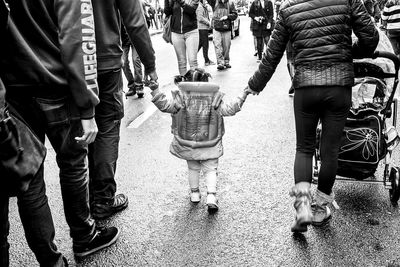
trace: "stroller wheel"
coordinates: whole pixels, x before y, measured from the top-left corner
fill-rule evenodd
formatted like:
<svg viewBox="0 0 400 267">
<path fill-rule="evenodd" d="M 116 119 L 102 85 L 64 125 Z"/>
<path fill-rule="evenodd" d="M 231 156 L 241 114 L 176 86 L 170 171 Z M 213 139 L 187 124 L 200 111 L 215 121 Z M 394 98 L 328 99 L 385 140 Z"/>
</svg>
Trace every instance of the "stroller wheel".
<svg viewBox="0 0 400 267">
<path fill-rule="evenodd" d="M 389 191 L 390 199 L 392 203 L 392 204 L 396 204 L 400 197 L 400 168 L 398 167 L 392 167 L 390 173 L 389 179 L 391 183 L 391 187 L 392 187 Z"/>
</svg>

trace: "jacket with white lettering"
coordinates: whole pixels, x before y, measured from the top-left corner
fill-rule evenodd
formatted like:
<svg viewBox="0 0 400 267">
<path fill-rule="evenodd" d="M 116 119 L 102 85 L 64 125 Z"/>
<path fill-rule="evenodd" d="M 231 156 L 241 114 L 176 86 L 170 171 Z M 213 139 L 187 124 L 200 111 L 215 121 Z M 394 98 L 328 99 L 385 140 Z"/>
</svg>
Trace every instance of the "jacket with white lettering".
<svg viewBox="0 0 400 267">
<path fill-rule="evenodd" d="M 95 105 L 99 103 L 98 95 L 96 61 L 96 49 L 92 8 L 90 0 L 73 1 L 69 0 L 7 0 L 10 7 L 10 16 L 9 27 L 5 37 L 8 42 L 2 42 L 0 51 L 1 55 L 0 63 L 2 79 L 8 90 L 20 93 L 28 93 L 34 96 L 43 96 L 56 99 L 72 94 L 74 100 L 79 109 L 81 119 L 93 118 Z"/>
<path fill-rule="evenodd" d="M 92 0 L 95 24 L 97 50 L 98 70 L 105 70 L 118 69 L 122 67 L 122 52 L 120 31 L 121 23 L 121 18 L 132 44 L 135 48 L 145 68 L 145 72 L 149 73 L 155 70 L 155 55 L 143 11 L 142 1 L 138 0 Z"/>
</svg>

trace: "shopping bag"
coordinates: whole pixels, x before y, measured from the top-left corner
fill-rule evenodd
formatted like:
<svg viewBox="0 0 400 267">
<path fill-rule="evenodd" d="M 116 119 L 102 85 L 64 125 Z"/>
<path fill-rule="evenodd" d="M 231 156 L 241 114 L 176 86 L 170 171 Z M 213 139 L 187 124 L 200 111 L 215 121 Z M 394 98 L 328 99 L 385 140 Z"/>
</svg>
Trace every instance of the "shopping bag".
<svg viewBox="0 0 400 267">
<path fill-rule="evenodd" d="M 165 20 L 163 27 L 163 32 L 162 37 L 167 43 L 171 43 L 172 45 L 171 36 L 171 24 L 170 26 L 171 20 L 171 16 L 168 16 Z"/>
<path fill-rule="evenodd" d="M 14 196 L 20 193 L 27 191 L 30 183 L 36 175 L 44 161 L 46 153 L 46 149 L 44 145 L 22 119 L 18 113 L 13 109 L 11 113 L 7 110 L 4 115 L 4 118 L 0 122 L 0 181 L 1 189 L 9 194 L 9 196 Z"/>
</svg>

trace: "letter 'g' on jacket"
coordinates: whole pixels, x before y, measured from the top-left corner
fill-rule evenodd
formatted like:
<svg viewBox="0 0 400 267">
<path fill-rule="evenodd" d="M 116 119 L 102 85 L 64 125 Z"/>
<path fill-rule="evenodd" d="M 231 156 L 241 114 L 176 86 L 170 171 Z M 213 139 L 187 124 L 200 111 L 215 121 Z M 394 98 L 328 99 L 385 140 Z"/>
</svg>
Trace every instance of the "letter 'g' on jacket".
<svg viewBox="0 0 400 267">
<path fill-rule="evenodd" d="M 172 132 L 174 137 L 170 147 L 170 152 L 177 157 L 187 160 L 207 160 L 221 157 L 223 154 L 222 137 L 224 134 L 224 125 L 223 116 L 232 116 L 239 112 L 246 98 L 246 93 L 228 102 L 223 98 L 221 103 L 216 110 L 212 105 L 215 95 L 220 90 L 217 84 L 206 82 L 182 82 L 178 84 L 179 92 L 179 97 L 174 97 L 170 98 L 158 89 L 152 92 L 153 97 L 152 101 L 160 111 L 172 114 Z"/>
<path fill-rule="evenodd" d="M 253 91 L 261 91 L 270 79 L 282 57 L 289 40 L 293 47 L 295 73 L 293 80 L 294 88 L 314 86 L 352 86 L 354 82 L 353 57 L 359 57 L 371 55 L 379 42 L 379 35 L 361 0 L 338 0 L 332 1 L 310 0 L 286 0 L 281 4 L 275 29 L 272 34 L 264 57 L 257 70 L 247 83 Z M 359 41 L 352 45 L 352 29 Z"/>
<path fill-rule="evenodd" d="M 46 94 L 46 97 L 63 97 L 67 94 L 72 93 L 73 98 L 80 111 L 81 118 L 93 118 L 95 105 L 99 103 L 98 94 L 96 49 L 94 25 L 91 0 L 16 0 L 8 1 L 10 8 L 10 18 L 6 41 L 1 42 L 1 76 L 8 90 L 19 90 L 19 93 L 24 93 L 23 90 L 40 90 L 36 92 L 28 92 L 35 96 Z"/>
</svg>

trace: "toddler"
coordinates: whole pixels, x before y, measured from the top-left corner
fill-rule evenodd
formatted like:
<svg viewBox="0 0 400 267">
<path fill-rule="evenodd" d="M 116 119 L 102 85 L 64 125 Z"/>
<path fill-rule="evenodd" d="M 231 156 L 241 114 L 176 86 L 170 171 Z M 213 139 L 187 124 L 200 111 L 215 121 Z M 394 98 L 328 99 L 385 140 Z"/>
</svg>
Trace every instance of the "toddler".
<svg viewBox="0 0 400 267">
<path fill-rule="evenodd" d="M 222 137 L 224 133 L 224 129 L 223 116 L 232 116 L 240 110 L 247 96 L 251 92 L 246 89 L 237 97 L 231 101 L 226 101 L 223 94 L 219 92 L 219 85 L 207 81 L 211 76 L 202 69 L 189 70 L 184 76 L 175 76 L 175 82 L 179 90 L 172 90 L 172 98 L 168 97 L 156 87 L 151 93 L 153 97 L 152 101 L 160 111 L 172 114 L 172 132 L 174 137 L 170 146 L 170 152 L 177 157 L 187 161 L 189 171 L 188 174 L 190 189 L 190 201 L 193 203 L 199 203 L 201 199 L 199 187 L 199 182 L 200 172 L 202 172 L 205 178 L 207 190 L 207 195 L 206 204 L 210 213 L 218 211 L 218 203 L 216 195 L 217 189 L 217 178 L 218 158 L 223 155 Z"/>
</svg>

